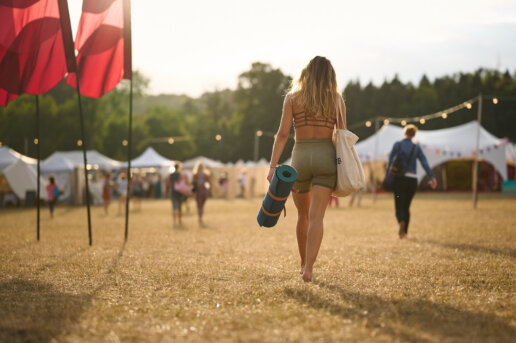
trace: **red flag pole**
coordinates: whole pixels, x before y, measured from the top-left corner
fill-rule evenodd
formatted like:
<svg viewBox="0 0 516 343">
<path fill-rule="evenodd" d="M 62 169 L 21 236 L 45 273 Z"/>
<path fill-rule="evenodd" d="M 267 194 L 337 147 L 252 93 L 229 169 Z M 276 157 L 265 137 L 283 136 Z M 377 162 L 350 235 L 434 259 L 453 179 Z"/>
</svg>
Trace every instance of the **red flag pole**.
<svg viewBox="0 0 516 343">
<path fill-rule="evenodd" d="M 124 25 L 123 29 L 124 45 L 124 79 L 130 79 L 129 108 L 129 121 L 128 144 L 128 175 L 125 219 L 125 231 L 124 238 L 126 242 L 128 238 L 129 211 L 131 176 L 132 141 L 132 123 L 133 101 L 133 90 L 132 67 L 132 57 L 131 22 L 131 11 L 130 0 L 124 0 L 123 3 Z"/>
<path fill-rule="evenodd" d="M 82 102 L 80 87 L 80 79 L 73 43 L 73 38 L 71 28 L 68 5 L 66 0 L 59 0 L 59 6 L 61 25 L 61 29 L 63 36 L 63 42 L 67 63 L 68 72 L 75 72 L 76 76 L 79 111 L 81 128 L 81 133 L 83 156 L 85 184 L 88 224 L 88 229 L 89 245 L 92 245 L 91 213 L 90 208 L 90 200 L 89 183 L 87 171 L 87 161 L 86 144 L 84 128 L 84 120 Z"/>
<path fill-rule="evenodd" d="M 36 112 L 36 143 L 37 165 L 37 189 L 36 193 L 37 213 L 37 241 L 40 242 L 40 155 L 39 140 L 40 132 L 39 119 L 40 115 L 39 102 L 39 96 L 37 95 L 35 96 Z"/>
</svg>

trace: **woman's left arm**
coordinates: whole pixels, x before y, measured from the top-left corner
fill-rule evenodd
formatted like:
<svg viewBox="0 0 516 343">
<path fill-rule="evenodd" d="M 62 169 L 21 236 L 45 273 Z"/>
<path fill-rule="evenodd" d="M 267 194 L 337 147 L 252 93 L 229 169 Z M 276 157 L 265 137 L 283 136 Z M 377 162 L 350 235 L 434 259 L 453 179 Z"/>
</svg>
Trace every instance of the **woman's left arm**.
<svg viewBox="0 0 516 343">
<path fill-rule="evenodd" d="M 418 144 L 417 146 L 418 152 L 417 157 L 420 161 L 427 174 L 430 178 L 430 184 L 433 190 L 434 189 L 435 189 L 437 185 L 437 182 L 435 176 L 434 176 L 432 171 L 428 164 L 426 157 L 423 152 L 420 146 Z"/>
<path fill-rule="evenodd" d="M 281 122 L 275 140 L 273 148 L 272 153 L 269 172 L 267 178 L 270 183 L 274 174 L 275 169 L 278 163 L 288 138 L 292 124 L 293 118 L 291 98 L 289 94 L 287 94 L 284 101 Z"/>
</svg>

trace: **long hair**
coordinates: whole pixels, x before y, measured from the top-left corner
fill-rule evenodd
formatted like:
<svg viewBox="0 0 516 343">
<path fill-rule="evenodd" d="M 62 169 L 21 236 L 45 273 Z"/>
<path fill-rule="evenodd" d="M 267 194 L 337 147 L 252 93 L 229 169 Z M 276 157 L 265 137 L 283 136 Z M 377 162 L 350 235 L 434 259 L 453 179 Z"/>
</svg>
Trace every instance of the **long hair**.
<svg viewBox="0 0 516 343">
<path fill-rule="evenodd" d="M 324 57 L 315 56 L 302 71 L 298 80 L 293 81 L 290 92 L 295 102 L 304 107 L 306 112 L 318 118 L 334 119 L 338 115 L 340 106 L 340 96 L 336 79 L 336 74 L 330 61 Z"/>
<path fill-rule="evenodd" d="M 193 172 L 193 175 L 198 175 L 200 173 L 204 172 L 204 164 L 203 166 L 202 162 L 198 161 L 195 165 L 192 172 Z"/>
</svg>

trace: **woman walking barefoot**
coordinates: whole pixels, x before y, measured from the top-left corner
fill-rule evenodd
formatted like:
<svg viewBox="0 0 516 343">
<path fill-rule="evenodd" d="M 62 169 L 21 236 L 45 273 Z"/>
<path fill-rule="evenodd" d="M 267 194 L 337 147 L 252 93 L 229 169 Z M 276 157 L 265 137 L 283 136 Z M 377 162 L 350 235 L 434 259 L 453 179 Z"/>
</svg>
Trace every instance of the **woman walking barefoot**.
<svg viewBox="0 0 516 343">
<path fill-rule="evenodd" d="M 323 220 L 330 197 L 336 183 L 336 172 L 335 147 L 332 141 L 334 127 L 345 130 L 346 124 L 346 117 L 344 101 L 339 93 L 335 73 L 330 61 L 323 57 L 317 56 L 303 69 L 299 78 L 292 86 L 284 101 L 282 117 L 275 141 L 272 153 L 270 170 L 267 178 L 270 182 L 274 174 L 275 169 L 283 150 L 293 122 L 295 131 L 295 143 L 292 153 L 292 166 L 298 171 L 298 178 L 293 187 L 293 199 L 298 211 L 298 218 L 296 230 L 299 252 L 301 259 L 301 273 L 304 281 L 312 281 L 313 267 L 317 257 L 323 236 Z"/>
</svg>

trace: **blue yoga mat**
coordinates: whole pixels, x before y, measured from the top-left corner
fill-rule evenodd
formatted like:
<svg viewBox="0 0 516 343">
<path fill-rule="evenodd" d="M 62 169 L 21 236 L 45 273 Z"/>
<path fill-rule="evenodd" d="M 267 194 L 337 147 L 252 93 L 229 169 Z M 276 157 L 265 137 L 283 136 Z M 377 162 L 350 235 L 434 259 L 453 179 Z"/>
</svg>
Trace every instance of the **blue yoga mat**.
<svg viewBox="0 0 516 343">
<path fill-rule="evenodd" d="M 275 226 L 278 221 L 280 215 L 284 208 L 287 199 L 291 191 L 293 185 L 297 178 L 297 172 L 292 166 L 284 165 L 276 168 L 274 175 L 270 184 L 268 192 L 265 197 L 257 217 L 257 221 L 260 226 L 271 227 Z"/>
</svg>

